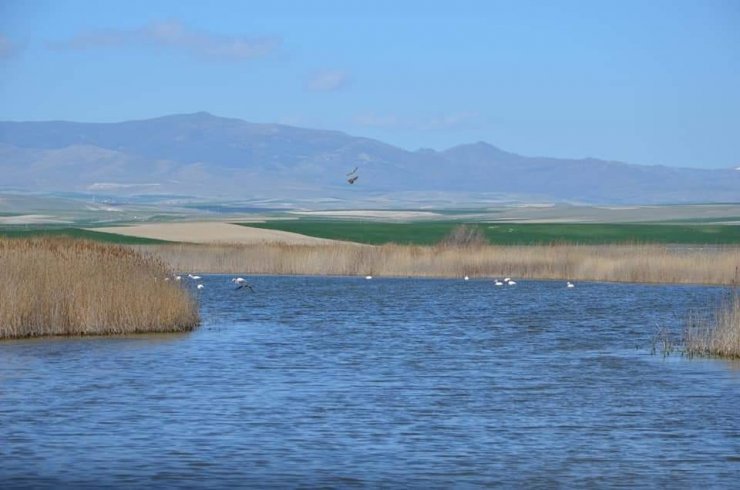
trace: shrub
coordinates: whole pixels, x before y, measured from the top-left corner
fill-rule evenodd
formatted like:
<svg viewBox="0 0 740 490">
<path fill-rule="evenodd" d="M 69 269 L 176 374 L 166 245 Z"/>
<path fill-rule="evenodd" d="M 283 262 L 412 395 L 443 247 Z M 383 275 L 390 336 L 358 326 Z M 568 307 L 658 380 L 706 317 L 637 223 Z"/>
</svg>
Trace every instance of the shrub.
<svg viewBox="0 0 740 490">
<path fill-rule="evenodd" d="M 481 247 L 489 244 L 489 243 L 484 233 L 479 227 L 470 225 L 459 225 L 452 229 L 449 234 L 442 239 L 439 243 L 439 246 L 444 247 Z"/>
</svg>

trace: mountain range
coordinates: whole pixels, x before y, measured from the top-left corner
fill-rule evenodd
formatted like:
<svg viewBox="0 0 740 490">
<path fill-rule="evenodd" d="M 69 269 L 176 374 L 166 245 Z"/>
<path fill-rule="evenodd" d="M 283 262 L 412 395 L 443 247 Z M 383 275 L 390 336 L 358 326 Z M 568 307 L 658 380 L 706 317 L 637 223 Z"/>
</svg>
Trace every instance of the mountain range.
<svg viewBox="0 0 740 490">
<path fill-rule="evenodd" d="M 386 202 L 442 196 L 456 202 L 563 202 L 597 204 L 634 204 L 740 202 L 740 171 L 736 169 L 698 169 L 637 165 L 593 158 L 573 159 L 521 156 L 482 142 L 460 145 L 443 151 L 427 150 L 410 151 L 375 140 L 334 131 L 310 129 L 276 124 L 257 124 L 202 112 L 115 123 L 41 122 L 0 122 L 0 188 L 40 192 L 81 192 L 125 195 L 168 194 L 231 199 L 337 200 L 344 202 L 382 200 Z M 347 176 L 356 166 L 358 179 L 354 184 L 347 183 Z"/>
</svg>

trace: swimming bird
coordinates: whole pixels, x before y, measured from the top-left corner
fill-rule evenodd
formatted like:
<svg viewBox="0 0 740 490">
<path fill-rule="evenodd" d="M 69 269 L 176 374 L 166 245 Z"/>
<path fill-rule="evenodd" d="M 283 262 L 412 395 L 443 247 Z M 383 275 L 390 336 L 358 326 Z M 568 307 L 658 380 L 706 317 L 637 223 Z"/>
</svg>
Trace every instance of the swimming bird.
<svg viewBox="0 0 740 490">
<path fill-rule="evenodd" d="M 188 277 L 193 280 L 200 280 L 201 278 L 201 276 L 189 274 L 188 273 Z"/>
<path fill-rule="evenodd" d="M 465 275 L 467 276 L 464 276 L 464 280 L 467 281 L 469 280 L 469 276 Z"/>
<path fill-rule="evenodd" d="M 350 184 L 354 184 L 354 183 L 358 178 L 359 176 L 356 175 L 350 178 L 346 181 Z"/>
<path fill-rule="evenodd" d="M 254 293 L 254 289 L 244 278 L 238 277 L 230 280 L 233 282 L 237 285 L 236 289 L 247 288 Z"/>
<path fill-rule="evenodd" d="M 568 281 L 567 283 L 567 287 L 570 288 L 576 287 L 575 286 L 572 282 Z"/>
<path fill-rule="evenodd" d="M 506 283 L 511 286 L 511 285 L 515 285 L 518 283 L 514 282 L 516 281 L 510 280 Z"/>
<path fill-rule="evenodd" d="M 496 286 L 502 286 L 504 283 L 497 279 L 493 281 Z"/>
<path fill-rule="evenodd" d="M 204 289 L 204 285 L 203 284 L 199 284 L 195 287 L 200 290 L 200 289 Z"/>
<path fill-rule="evenodd" d="M 176 277 L 175 275 L 175 280 L 178 281 L 179 281 L 183 278 L 179 275 L 177 275 Z"/>
<path fill-rule="evenodd" d="M 364 278 L 367 280 L 371 280 L 373 277 L 372 275 L 368 275 Z"/>
</svg>

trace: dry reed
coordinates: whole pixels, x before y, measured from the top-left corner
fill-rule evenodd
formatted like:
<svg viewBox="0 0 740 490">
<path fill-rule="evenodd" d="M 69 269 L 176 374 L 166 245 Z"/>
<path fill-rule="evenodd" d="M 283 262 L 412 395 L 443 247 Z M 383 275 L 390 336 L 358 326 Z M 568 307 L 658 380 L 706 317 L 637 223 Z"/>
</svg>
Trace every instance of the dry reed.
<svg viewBox="0 0 740 490">
<path fill-rule="evenodd" d="M 254 245 L 199 245 L 189 244 L 138 246 L 139 250 L 161 259 L 175 270 L 217 273 L 300 275 L 353 275 L 451 277 L 504 277 L 621 282 L 703 284 L 730 284 L 735 267 L 740 264 L 740 247 L 719 247 L 703 249 L 657 245 L 607 245 L 597 246 L 575 245 L 527 246 L 410 246 L 392 245 L 373 246 L 344 243 L 325 245 L 295 245 L 265 243 Z"/>
<path fill-rule="evenodd" d="M 740 358 L 740 297 L 736 292 L 717 308 L 711 320 L 695 316 L 690 318 L 684 334 L 685 353 L 690 356 L 699 356 L 733 358 Z"/>
<path fill-rule="evenodd" d="M 43 239 L 0 239 L 0 268 L 4 277 L 0 285 L 0 339 L 54 335 L 100 335 L 154 332 L 173 332 L 190 330 L 199 323 L 197 305 L 187 292 L 173 281 L 164 281 L 170 272 L 163 262 L 150 256 L 144 256 L 128 247 L 72 239 L 47 238 Z"/>
</svg>

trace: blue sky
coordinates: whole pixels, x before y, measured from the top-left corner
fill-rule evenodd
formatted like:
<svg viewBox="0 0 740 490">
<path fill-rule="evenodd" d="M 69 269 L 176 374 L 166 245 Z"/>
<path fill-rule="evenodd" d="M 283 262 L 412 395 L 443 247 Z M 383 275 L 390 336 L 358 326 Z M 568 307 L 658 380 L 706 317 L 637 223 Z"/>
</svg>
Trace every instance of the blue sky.
<svg viewBox="0 0 740 490">
<path fill-rule="evenodd" d="M 378 139 L 407 149 L 447 147 L 481 140 L 520 154 L 576 158 L 589 156 L 642 164 L 715 168 L 740 165 L 740 0 L 648 1 L 277 1 L 86 1 L 0 0 L 0 120 L 63 120 L 108 122 L 200 111 L 257 122 L 272 122 L 337 130 Z"/>
</svg>

